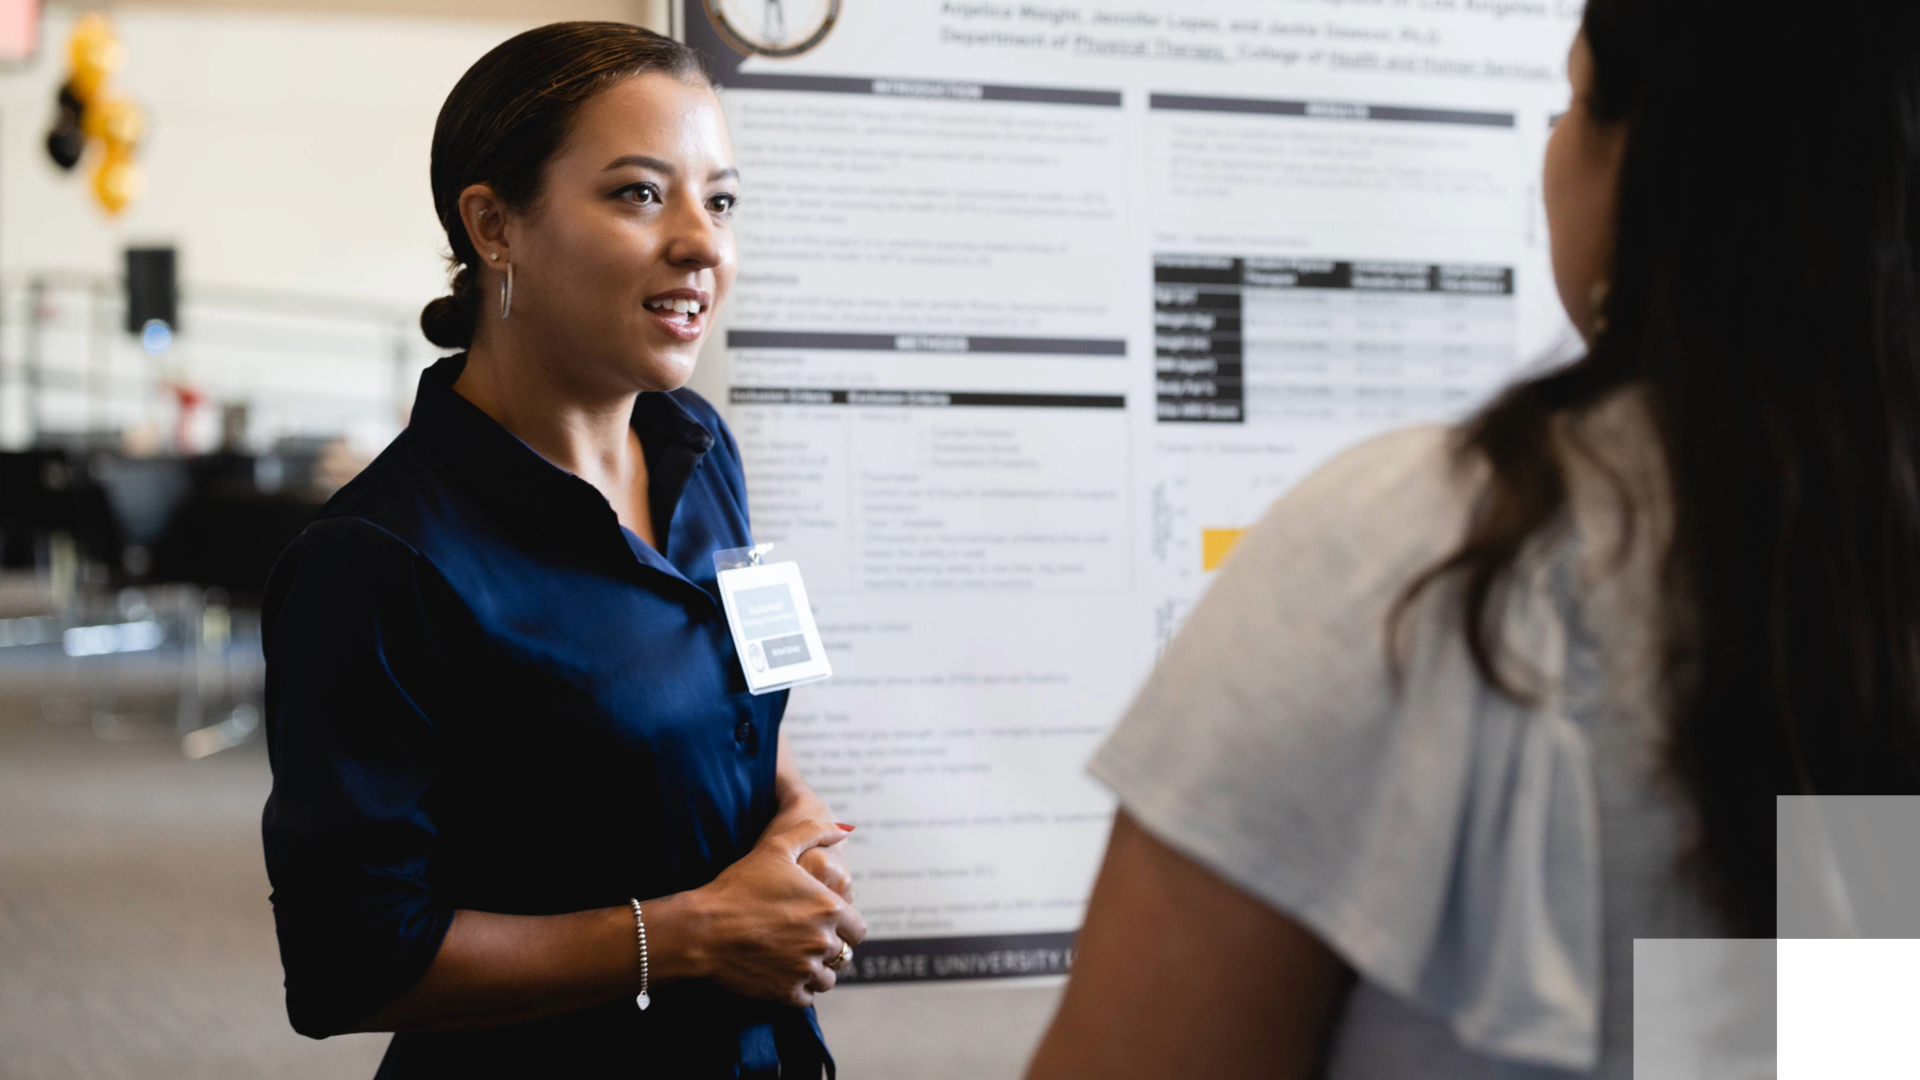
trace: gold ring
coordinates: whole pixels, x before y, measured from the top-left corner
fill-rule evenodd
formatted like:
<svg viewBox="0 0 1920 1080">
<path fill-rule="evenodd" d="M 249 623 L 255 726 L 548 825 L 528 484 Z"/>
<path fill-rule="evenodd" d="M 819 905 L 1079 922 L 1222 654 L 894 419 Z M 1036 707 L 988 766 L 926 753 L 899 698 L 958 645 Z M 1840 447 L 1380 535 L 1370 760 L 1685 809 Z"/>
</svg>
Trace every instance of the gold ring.
<svg viewBox="0 0 1920 1080">
<path fill-rule="evenodd" d="M 839 971 L 845 968 L 850 962 L 854 955 L 852 947 L 843 941 L 842 949 L 834 958 L 826 962 L 825 966 L 834 971 Z"/>
</svg>

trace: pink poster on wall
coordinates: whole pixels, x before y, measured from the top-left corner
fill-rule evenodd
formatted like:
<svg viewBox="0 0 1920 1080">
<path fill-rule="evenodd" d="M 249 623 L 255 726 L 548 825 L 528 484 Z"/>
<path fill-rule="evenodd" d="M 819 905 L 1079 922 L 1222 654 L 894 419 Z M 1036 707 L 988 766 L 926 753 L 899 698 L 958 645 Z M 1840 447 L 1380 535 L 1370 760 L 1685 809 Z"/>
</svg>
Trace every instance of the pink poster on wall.
<svg viewBox="0 0 1920 1080">
<path fill-rule="evenodd" d="M 0 0 L 0 63 L 27 61 L 35 55 L 39 46 L 41 0 Z"/>
</svg>

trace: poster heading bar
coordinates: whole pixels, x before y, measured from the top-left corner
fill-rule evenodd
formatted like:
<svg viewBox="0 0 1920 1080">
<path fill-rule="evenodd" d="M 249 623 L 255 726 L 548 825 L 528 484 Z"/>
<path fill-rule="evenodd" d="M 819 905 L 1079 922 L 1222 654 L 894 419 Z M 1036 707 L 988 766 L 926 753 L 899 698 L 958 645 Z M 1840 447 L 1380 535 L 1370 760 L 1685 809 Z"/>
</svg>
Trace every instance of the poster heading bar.
<svg viewBox="0 0 1920 1080">
<path fill-rule="evenodd" d="M 757 387 L 735 386 L 730 391 L 729 402 L 736 405 L 784 405 L 934 408 L 965 407 L 999 407 L 1077 409 L 1125 409 L 1125 395 L 977 392 L 971 391 L 845 389 Z"/>
<path fill-rule="evenodd" d="M 1488 112 L 1325 101 L 1304 101 L 1198 96 L 1154 93 L 1150 97 L 1150 108 L 1155 110 L 1277 115 L 1321 119 L 1431 123 L 1510 128 L 1517 126 L 1513 113 Z"/>
<path fill-rule="evenodd" d="M 724 88 L 735 89 L 850 94 L 935 100 L 1015 102 L 1120 108 L 1124 96 L 1118 91 L 1021 86 L 943 80 L 766 74 L 740 72 L 724 77 Z"/>
<path fill-rule="evenodd" d="M 962 353 L 1073 355 L 1125 357 L 1126 353 L 1125 339 L 1068 339 L 925 334 L 878 334 L 790 331 L 729 330 L 727 337 L 728 348 L 775 348 L 953 354 Z"/>
</svg>

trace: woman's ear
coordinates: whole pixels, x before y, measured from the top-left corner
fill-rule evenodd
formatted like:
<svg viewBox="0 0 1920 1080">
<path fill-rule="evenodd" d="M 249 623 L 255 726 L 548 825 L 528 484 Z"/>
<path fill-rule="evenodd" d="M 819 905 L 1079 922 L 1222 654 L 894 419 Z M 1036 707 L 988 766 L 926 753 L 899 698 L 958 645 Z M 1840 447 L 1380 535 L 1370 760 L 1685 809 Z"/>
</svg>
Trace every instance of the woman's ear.
<svg viewBox="0 0 1920 1080">
<path fill-rule="evenodd" d="M 498 269 L 505 266 L 511 259 L 510 244 L 507 237 L 506 204 L 488 184 L 473 184 L 461 193 L 458 203 L 463 224 L 482 265 Z"/>
</svg>

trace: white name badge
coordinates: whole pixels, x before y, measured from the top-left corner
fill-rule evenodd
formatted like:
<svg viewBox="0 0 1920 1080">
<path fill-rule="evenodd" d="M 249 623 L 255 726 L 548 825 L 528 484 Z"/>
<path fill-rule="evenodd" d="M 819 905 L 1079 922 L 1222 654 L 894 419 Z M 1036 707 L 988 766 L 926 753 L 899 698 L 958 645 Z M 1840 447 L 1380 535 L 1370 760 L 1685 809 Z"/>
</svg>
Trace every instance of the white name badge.
<svg viewBox="0 0 1920 1080">
<path fill-rule="evenodd" d="M 832 673 L 814 620 L 798 565 L 793 562 L 769 563 L 762 561 L 771 544 L 749 549 L 735 549 L 716 553 L 714 558 L 723 605 L 749 690 L 757 695 L 828 678 Z"/>
</svg>

